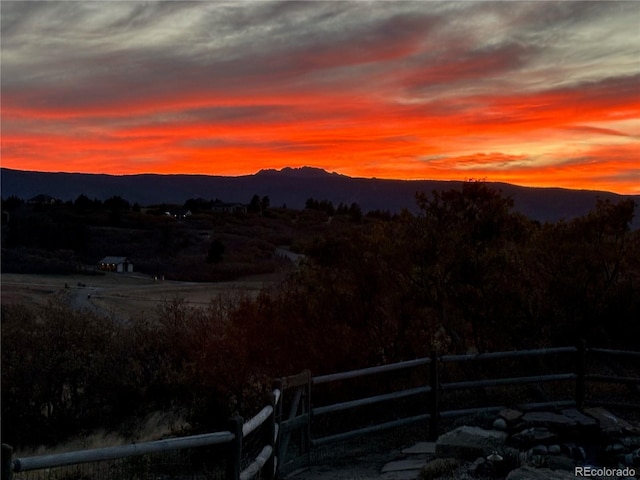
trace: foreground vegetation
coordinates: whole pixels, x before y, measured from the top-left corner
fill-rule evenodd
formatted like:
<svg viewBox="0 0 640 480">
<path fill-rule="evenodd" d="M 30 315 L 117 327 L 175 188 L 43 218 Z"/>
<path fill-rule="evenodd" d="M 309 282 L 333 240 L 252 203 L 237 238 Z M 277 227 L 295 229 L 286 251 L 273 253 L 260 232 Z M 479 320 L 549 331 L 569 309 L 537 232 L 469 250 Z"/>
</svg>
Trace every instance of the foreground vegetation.
<svg viewBox="0 0 640 480">
<path fill-rule="evenodd" d="M 251 246 L 264 257 L 252 257 L 245 262 L 251 266 L 257 258 L 275 264 L 274 245 L 293 245 L 307 259 L 275 286 L 264 290 L 257 298 L 232 295 L 219 297 L 206 308 L 191 307 L 178 299 L 160 305 L 152 320 L 138 316 L 124 324 L 68 308 L 61 299 L 43 308 L 20 305 L 2 305 L 2 441 L 17 444 L 54 441 L 100 425 L 115 428 L 126 419 L 153 409 L 186 408 L 194 432 L 224 427 L 227 417 L 235 411 L 248 414 L 260 407 L 271 378 L 308 368 L 318 374 L 424 356 L 430 349 L 445 352 L 483 351 L 573 344 L 581 337 L 593 345 L 637 348 L 640 328 L 640 232 L 629 229 L 635 208 L 633 201 L 599 202 L 589 215 L 571 221 L 539 224 L 513 212 L 511 201 L 482 183 L 470 182 L 458 190 L 417 196 L 419 213 L 361 215 L 355 208 L 330 211 L 311 201 L 303 212 L 267 208 L 241 216 L 217 217 L 202 213 L 194 219 L 226 247 L 219 257 L 209 262 L 211 239 L 184 246 L 183 253 L 191 252 L 195 272 L 220 272 L 225 262 L 241 264 L 226 227 L 251 233 L 236 236 L 237 246 L 256 234 L 264 247 Z M 164 216 L 153 219 L 165 228 L 188 231 Z M 68 255 L 90 255 L 91 241 Z M 118 229 L 127 224 L 128 211 L 120 216 Z M 8 247 L 20 250 L 14 236 Z"/>
</svg>

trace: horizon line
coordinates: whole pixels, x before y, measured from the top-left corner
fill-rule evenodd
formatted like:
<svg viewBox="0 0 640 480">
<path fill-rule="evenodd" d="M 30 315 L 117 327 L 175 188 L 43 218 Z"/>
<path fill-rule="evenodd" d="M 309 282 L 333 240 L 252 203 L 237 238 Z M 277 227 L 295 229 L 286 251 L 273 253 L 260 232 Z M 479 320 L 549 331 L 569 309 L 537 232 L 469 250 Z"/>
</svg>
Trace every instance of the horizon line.
<svg viewBox="0 0 640 480">
<path fill-rule="evenodd" d="M 320 167 L 305 165 L 303 166 L 287 166 L 279 168 L 263 168 L 251 173 L 233 175 L 229 174 L 193 173 L 170 173 L 154 172 L 124 173 L 120 174 L 73 171 L 61 171 L 29 170 L 0 166 L 0 170 L 9 170 L 18 172 L 31 173 L 75 175 L 90 175 L 97 176 L 101 175 L 113 177 L 154 176 L 177 176 L 238 178 L 255 176 L 263 172 L 270 172 L 281 173 L 285 170 L 299 171 L 305 169 L 320 171 L 328 175 L 336 175 L 350 179 L 359 180 L 417 182 L 458 183 L 476 182 L 506 185 L 521 188 L 544 190 L 563 190 L 578 191 L 599 192 L 629 197 L 640 197 L 640 193 L 624 193 L 608 190 L 585 188 L 575 188 L 563 186 L 535 185 L 527 185 L 498 180 L 468 178 L 462 179 L 409 178 L 375 177 L 352 176 Z"/>
</svg>

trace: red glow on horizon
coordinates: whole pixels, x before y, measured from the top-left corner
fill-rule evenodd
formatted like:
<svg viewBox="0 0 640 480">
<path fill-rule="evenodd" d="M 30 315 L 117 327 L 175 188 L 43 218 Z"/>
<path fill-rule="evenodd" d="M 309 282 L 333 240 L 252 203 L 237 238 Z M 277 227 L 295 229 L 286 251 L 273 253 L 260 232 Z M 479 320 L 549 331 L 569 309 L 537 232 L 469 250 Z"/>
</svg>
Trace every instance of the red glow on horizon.
<svg viewBox="0 0 640 480">
<path fill-rule="evenodd" d="M 147 173 L 172 174 L 245 175 L 267 168 L 297 167 L 311 165 L 355 177 L 450 180 L 480 179 L 541 187 L 551 186 L 612 191 L 625 194 L 640 194 L 638 160 L 639 136 L 610 128 L 588 126 L 604 118 L 611 118 L 618 122 L 633 119 L 640 109 L 640 94 L 616 103 L 598 97 L 597 92 L 570 91 L 533 95 L 487 98 L 470 97 L 460 104 L 433 102 L 425 107 L 370 102 L 362 109 L 363 99 L 355 99 L 350 105 L 339 95 L 333 99 L 328 94 L 322 102 L 310 98 L 306 106 L 301 98 L 283 105 L 283 98 L 261 98 L 220 106 L 212 104 L 208 107 L 212 118 L 181 117 L 182 100 L 169 100 L 155 109 L 164 111 L 163 120 L 144 116 L 138 121 L 128 122 L 126 113 L 111 111 L 76 111 L 69 118 L 50 110 L 8 108 L 2 113 L 32 124 L 46 126 L 37 132 L 4 132 L 2 138 L 2 166 L 9 168 L 39 171 L 62 171 L 121 175 Z M 217 107 L 232 111 L 247 106 L 266 110 L 232 120 L 215 118 Z M 145 112 L 146 105 L 131 105 L 131 111 Z M 102 116 L 103 125 L 94 121 L 95 115 Z M 579 157 L 587 160 L 580 162 L 570 160 Z M 586 105 L 585 95 L 592 95 Z"/>
</svg>

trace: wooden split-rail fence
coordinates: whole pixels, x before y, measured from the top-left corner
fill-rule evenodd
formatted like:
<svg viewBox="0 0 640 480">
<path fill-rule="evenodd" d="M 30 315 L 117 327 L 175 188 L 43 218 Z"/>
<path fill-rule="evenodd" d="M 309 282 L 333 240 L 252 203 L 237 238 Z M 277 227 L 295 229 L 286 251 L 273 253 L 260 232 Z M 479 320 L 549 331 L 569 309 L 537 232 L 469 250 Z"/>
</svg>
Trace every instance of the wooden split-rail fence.
<svg viewBox="0 0 640 480">
<path fill-rule="evenodd" d="M 523 404 L 519 407 L 533 409 L 571 407 L 581 408 L 597 405 L 640 410 L 640 352 L 593 348 L 588 348 L 583 341 L 575 347 L 565 347 L 459 355 L 432 356 L 412 360 L 321 376 L 312 376 L 309 370 L 276 381 L 268 403 L 258 414 L 246 422 L 240 417 L 231 418 L 227 431 L 129 445 L 23 458 L 14 457 L 10 446 L 2 445 L 2 480 L 17 479 L 21 472 L 49 469 L 62 466 L 110 460 L 147 454 L 223 444 L 226 448 L 226 470 L 223 477 L 230 480 L 249 480 L 255 478 L 270 480 L 280 478 L 294 470 L 310 464 L 313 449 L 322 445 L 363 436 L 401 426 L 423 423 L 428 426 L 427 435 L 431 440 L 438 436 L 441 420 L 482 412 L 502 410 L 506 405 L 484 405 L 471 408 L 445 409 L 442 400 L 443 393 L 455 391 L 471 391 L 493 387 L 505 387 L 552 382 L 572 382 L 572 399 Z M 312 394 L 320 386 L 394 372 L 407 371 L 414 369 L 427 369 L 424 385 L 326 405 L 313 405 Z M 440 369 L 448 364 L 480 363 L 491 360 L 502 361 L 526 358 L 539 359 L 550 356 L 561 358 L 555 365 L 566 366 L 565 371 L 557 373 L 446 382 L 441 380 Z M 314 433 L 314 422 L 326 415 L 423 396 L 423 411 L 419 414 L 382 422 L 370 418 L 367 426 L 321 436 Z M 596 383 L 620 384 L 628 386 L 636 403 L 605 400 L 594 401 L 589 398 L 589 386 Z M 625 358 L 632 364 L 632 376 L 597 374 L 587 372 L 587 359 Z M 261 450 L 248 464 L 243 451 L 244 444 L 257 430 L 261 439 Z"/>
</svg>

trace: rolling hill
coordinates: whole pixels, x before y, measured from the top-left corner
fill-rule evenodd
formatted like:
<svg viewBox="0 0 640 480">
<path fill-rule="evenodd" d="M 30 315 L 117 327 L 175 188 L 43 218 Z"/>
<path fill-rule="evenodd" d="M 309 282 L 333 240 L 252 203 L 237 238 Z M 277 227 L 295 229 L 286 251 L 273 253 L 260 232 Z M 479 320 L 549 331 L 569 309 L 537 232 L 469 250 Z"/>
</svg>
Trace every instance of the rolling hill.
<svg viewBox="0 0 640 480">
<path fill-rule="evenodd" d="M 416 208 L 414 198 L 416 192 L 453 189 L 459 186 L 461 182 L 425 180 L 395 180 L 368 178 L 354 178 L 310 167 L 264 170 L 252 175 L 239 176 L 175 175 L 144 174 L 119 176 L 102 174 L 54 173 L 16 170 L 4 168 L 0 169 L 2 194 L 3 198 L 13 195 L 26 200 L 40 194 L 47 194 L 65 201 L 74 200 L 81 194 L 102 200 L 117 195 L 133 203 L 148 205 L 165 203 L 180 204 L 191 198 L 218 199 L 228 202 L 248 203 L 253 195 L 269 196 L 272 206 L 286 205 L 292 208 L 303 208 L 306 200 L 311 197 L 320 200 L 330 200 L 336 205 L 358 203 L 365 212 L 378 209 L 397 212 L 404 208 L 411 210 Z M 572 218 L 585 214 L 594 207 L 597 198 L 615 201 L 629 197 L 609 192 L 555 188 L 539 188 L 523 187 L 505 183 L 491 183 L 514 201 L 516 210 L 538 221 L 553 221 Z M 630 196 L 640 203 L 640 196 Z"/>
</svg>

